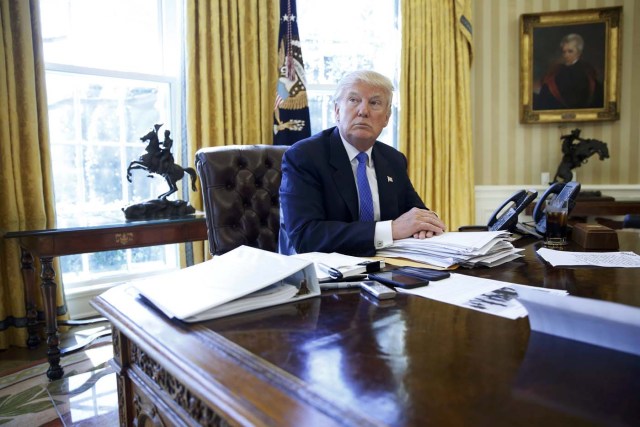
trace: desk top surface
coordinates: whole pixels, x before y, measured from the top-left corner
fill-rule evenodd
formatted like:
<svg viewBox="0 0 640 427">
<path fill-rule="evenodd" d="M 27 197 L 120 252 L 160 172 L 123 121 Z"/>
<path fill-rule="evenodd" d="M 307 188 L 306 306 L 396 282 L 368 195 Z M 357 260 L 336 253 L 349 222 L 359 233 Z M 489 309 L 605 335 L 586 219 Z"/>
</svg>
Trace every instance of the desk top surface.
<svg viewBox="0 0 640 427">
<path fill-rule="evenodd" d="M 83 213 L 76 215 L 61 215 L 56 218 L 57 225 L 55 228 L 47 229 L 32 229 L 26 226 L 21 230 L 8 232 L 5 236 L 7 238 L 16 238 L 32 236 L 40 236 L 74 232 L 80 230 L 114 229 L 161 225 L 190 223 L 191 222 L 201 222 L 205 220 L 204 213 L 199 211 L 193 214 L 180 217 L 163 218 L 138 220 L 127 220 L 122 212 L 111 212 L 107 211 L 102 213 Z"/>
<path fill-rule="evenodd" d="M 123 288 L 94 300 L 94 305 L 151 358 L 155 358 L 187 387 L 199 390 L 199 395 L 223 412 L 239 414 L 257 411 L 281 425 L 294 425 L 304 418 L 310 426 L 318 412 L 341 425 L 527 425 L 536 426 L 597 425 L 630 425 L 640 420 L 640 358 L 568 340 L 530 332 L 527 318 L 511 320 L 403 293 L 391 301 L 376 301 L 355 290 L 323 292 L 321 297 L 192 325 L 176 324 L 140 302 L 132 288 Z M 459 270 L 460 273 L 537 286 L 568 290 L 570 294 L 640 306 L 640 286 L 637 269 L 607 268 L 552 268 L 534 254 L 540 243 L 528 242 L 525 259 L 489 269 Z"/>
</svg>

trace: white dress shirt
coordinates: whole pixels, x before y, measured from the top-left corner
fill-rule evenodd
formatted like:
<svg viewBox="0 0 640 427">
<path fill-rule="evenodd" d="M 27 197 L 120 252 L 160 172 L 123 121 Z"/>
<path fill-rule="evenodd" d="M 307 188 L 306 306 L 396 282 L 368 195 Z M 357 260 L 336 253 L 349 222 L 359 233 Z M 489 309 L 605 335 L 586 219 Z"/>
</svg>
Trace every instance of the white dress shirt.
<svg viewBox="0 0 640 427">
<path fill-rule="evenodd" d="M 380 204 L 379 197 L 376 174 L 371 154 L 373 148 L 369 148 L 366 152 L 368 156 L 368 161 L 366 167 L 366 172 L 372 195 L 374 211 L 374 220 L 376 223 L 374 238 L 374 244 L 376 249 L 380 249 L 386 247 L 391 246 L 393 242 L 392 233 L 392 220 L 380 221 Z M 349 157 L 355 182 L 358 178 L 356 177 L 358 161 L 355 157 L 360 153 L 355 147 L 350 144 L 340 135 L 344 146 Z"/>
</svg>

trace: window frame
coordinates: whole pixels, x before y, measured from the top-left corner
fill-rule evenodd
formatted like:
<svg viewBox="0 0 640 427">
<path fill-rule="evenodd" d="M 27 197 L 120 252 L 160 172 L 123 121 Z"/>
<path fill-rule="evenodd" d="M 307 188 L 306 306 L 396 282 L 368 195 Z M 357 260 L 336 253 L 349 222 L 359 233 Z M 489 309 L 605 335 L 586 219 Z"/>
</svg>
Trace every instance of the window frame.
<svg viewBox="0 0 640 427">
<path fill-rule="evenodd" d="M 168 85 L 168 98 L 166 107 L 169 118 L 162 128 L 172 130 L 173 147 L 172 152 L 177 163 L 182 164 L 187 152 L 187 148 L 184 143 L 184 113 L 185 103 L 183 98 L 184 84 L 184 0 L 157 0 L 159 28 L 158 41 L 163 54 L 163 70 L 168 70 L 166 74 L 152 74 L 133 71 L 127 71 L 45 61 L 44 67 L 47 78 L 53 73 L 60 75 L 96 78 L 116 79 L 125 82 L 148 82 L 152 84 Z M 89 265 L 89 257 L 95 254 L 81 254 L 81 272 L 59 272 L 62 279 L 68 310 L 72 318 L 86 317 L 96 313 L 87 303 L 90 298 L 113 286 L 138 278 L 151 276 L 180 268 L 179 244 L 162 245 L 159 259 L 135 262 L 133 256 L 135 249 L 123 249 L 126 258 L 125 269 L 113 269 L 105 271 L 92 270 Z M 128 188 L 122 182 L 123 200 L 131 202 L 131 195 Z M 185 185 L 179 185 L 177 198 L 189 197 Z M 122 150 L 126 150 L 127 143 L 119 140 L 120 157 L 122 162 Z M 86 140 L 72 145 L 78 147 L 85 146 Z M 52 164 L 52 168 L 55 180 L 56 165 Z M 144 153 L 144 146 L 139 144 L 140 153 Z M 61 218 L 58 214 L 58 203 L 56 202 L 56 217 Z M 136 179 L 144 179 L 144 175 L 140 174 Z M 103 141 L 96 146 L 107 146 Z M 72 102 L 77 102 L 75 93 Z M 142 265 L 149 267 L 141 270 Z M 42 42 L 46 51 L 46 42 Z M 177 66 L 174 61 L 181 61 Z M 119 211 L 125 221 L 124 214 Z M 152 248 L 138 248 L 143 250 Z M 73 59 L 69 62 L 77 62 Z"/>
</svg>

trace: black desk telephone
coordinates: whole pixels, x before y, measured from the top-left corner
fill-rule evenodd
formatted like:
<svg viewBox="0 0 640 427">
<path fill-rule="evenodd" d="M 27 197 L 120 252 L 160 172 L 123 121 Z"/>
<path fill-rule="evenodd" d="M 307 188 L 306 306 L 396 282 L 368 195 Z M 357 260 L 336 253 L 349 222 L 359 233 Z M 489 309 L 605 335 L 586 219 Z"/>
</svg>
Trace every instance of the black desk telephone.
<svg viewBox="0 0 640 427">
<path fill-rule="evenodd" d="M 488 223 L 488 227 L 489 231 L 506 230 L 514 232 L 518 224 L 518 216 L 536 197 L 538 193 L 534 190 L 521 190 L 505 201 L 493 214 Z M 555 200 L 568 200 L 568 211 L 571 212 L 575 205 L 575 200 L 580 191 L 580 183 L 573 181 L 565 183 L 558 182 L 553 184 L 547 189 L 536 203 L 532 214 L 535 225 L 535 231 L 543 236 L 546 231 L 546 218 L 544 213 L 546 205 L 548 199 L 555 197 Z M 508 203 L 514 204 L 504 212 L 504 210 Z M 525 231 L 522 226 L 520 231 Z"/>
<path fill-rule="evenodd" d="M 534 208 L 532 216 L 535 223 L 535 231 L 533 226 L 525 224 L 524 225 L 518 224 L 518 215 L 525 210 L 527 206 L 535 200 L 538 194 L 536 190 L 521 190 L 517 192 L 508 199 L 504 201 L 500 207 L 494 211 L 489 220 L 487 226 L 465 226 L 459 227 L 459 231 L 477 231 L 481 230 L 496 231 L 505 230 L 516 233 L 532 234 L 537 237 L 542 237 L 546 230 L 546 218 L 544 212 L 547 199 L 551 196 L 569 200 L 568 207 L 569 214 L 575 205 L 575 200 L 580 190 L 580 183 L 573 181 L 565 183 L 554 183 L 547 189 L 537 202 Z"/>
<path fill-rule="evenodd" d="M 532 214 L 535 226 L 537 232 L 544 235 L 546 231 L 546 218 L 544 212 L 546 205 L 546 201 L 550 196 L 554 195 L 556 200 L 568 200 L 568 212 L 570 214 L 575 205 L 575 201 L 580 191 L 581 186 L 579 182 L 574 181 L 570 181 L 565 183 L 558 182 L 551 185 L 544 193 L 538 201 L 535 206 Z"/>
<path fill-rule="evenodd" d="M 504 202 L 491 216 L 487 226 L 489 231 L 497 231 L 502 230 L 515 231 L 518 220 L 518 216 L 537 196 L 537 191 L 533 190 L 522 190 L 517 192 Z M 506 210 L 507 205 L 511 205 Z"/>
<path fill-rule="evenodd" d="M 459 227 L 459 231 L 495 231 L 506 230 L 512 232 L 516 232 L 518 223 L 518 216 L 537 196 L 537 191 L 533 190 L 520 190 L 503 202 L 501 206 L 493 212 L 487 226 L 472 225 Z"/>
</svg>

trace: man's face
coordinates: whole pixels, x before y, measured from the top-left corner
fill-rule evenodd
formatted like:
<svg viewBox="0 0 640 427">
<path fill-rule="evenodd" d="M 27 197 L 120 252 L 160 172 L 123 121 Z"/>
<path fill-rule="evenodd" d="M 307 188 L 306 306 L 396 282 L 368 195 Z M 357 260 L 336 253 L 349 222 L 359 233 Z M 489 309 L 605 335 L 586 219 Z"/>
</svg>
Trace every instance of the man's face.
<svg viewBox="0 0 640 427">
<path fill-rule="evenodd" d="M 371 147 L 388 123 L 390 116 L 389 101 L 382 90 L 361 82 L 358 82 L 346 90 L 335 106 L 335 117 L 342 136 L 352 145 L 360 151 L 364 151 Z"/>
<path fill-rule="evenodd" d="M 569 42 L 562 45 L 562 54 L 565 65 L 571 65 L 577 61 L 580 57 L 580 53 L 577 47 L 575 42 Z"/>
</svg>

